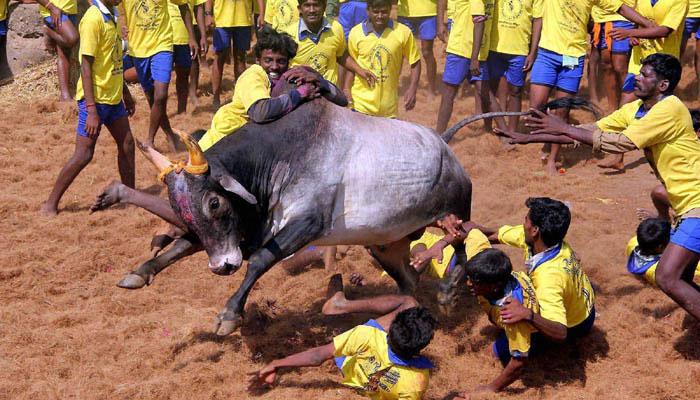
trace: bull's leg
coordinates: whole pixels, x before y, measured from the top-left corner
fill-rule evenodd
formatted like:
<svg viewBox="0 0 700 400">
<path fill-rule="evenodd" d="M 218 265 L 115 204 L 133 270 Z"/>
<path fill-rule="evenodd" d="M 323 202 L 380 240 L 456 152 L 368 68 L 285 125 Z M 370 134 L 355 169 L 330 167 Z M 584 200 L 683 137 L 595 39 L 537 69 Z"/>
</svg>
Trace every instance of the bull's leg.
<svg viewBox="0 0 700 400">
<path fill-rule="evenodd" d="M 446 311 L 448 312 L 456 303 L 458 291 L 461 285 L 464 284 L 466 277 L 465 267 L 467 259 L 466 256 L 466 251 L 464 243 L 453 244 L 455 251 L 456 262 L 452 269 L 448 272 L 439 285 L 439 291 L 437 297 L 439 305 Z"/>
<path fill-rule="evenodd" d="M 128 289 L 136 289 L 141 288 L 146 285 L 150 285 L 157 274 L 175 262 L 183 258 L 202 250 L 202 247 L 198 240 L 192 238 L 186 235 L 175 241 L 172 247 L 158 256 L 147 261 L 140 266 L 135 270 L 126 275 L 116 286 Z"/>
<path fill-rule="evenodd" d="M 97 197 L 94 204 L 90 208 L 91 212 L 103 210 L 117 203 L 131 204 L 142 208 L 187 232 L 187 227 L 177 215 L 167 201 L 157 196 L 146 193 L 145 192 L 130 188 L 120 182 L 111 182 Z"/>
<path fill-rule="evenodd" d="M 309 215 L 305 218 L 291 221 L 273 238 L 266 243 L 262 248 L 258 250 L 250 257 L 244 281 L 236 292 L 227 302 L 225 307 L 216 319 L 214 330 L 217 335 L 224 336 L 230 334 L 240 326 L 242 322 L 244 308 L 249 292 L 260 277 L 279 261 L 294 253 L 310 242 L 319 237 L 322 230 L 322 220 L 316 216 Z"/>
<path fill-rule="evenodd" d="M 395 242 L 382 246 L 369 246 L 368 249 L 370 253 L 387 273 L 395 280 L 399 288 L 400 294 L 413 294 L 417 287 L 419 277 L 419 273 L 414 268 L 410 266 L 410 239 L 406 237 Z"/>
</svg>

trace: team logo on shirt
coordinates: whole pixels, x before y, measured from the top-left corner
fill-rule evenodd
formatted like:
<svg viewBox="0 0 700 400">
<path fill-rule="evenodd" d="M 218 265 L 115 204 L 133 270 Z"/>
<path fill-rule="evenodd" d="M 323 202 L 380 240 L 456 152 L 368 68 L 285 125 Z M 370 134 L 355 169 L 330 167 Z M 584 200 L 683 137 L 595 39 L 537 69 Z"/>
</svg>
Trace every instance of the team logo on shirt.
<svg viewBox="0 0 700 400">
<path fill-rule="evenodd" d="M 326 73 L 329 60 L 325 54 L 320 53 L 316 53 L 308 61 L 309 65 L 322 75 Z"/>
<path fill-rule="evenodd" d="M 389 67 L 391 59 L 391 53 L 388 48 L 381 44 L 377 44 L 372 50 L 371 52 L 369 70 L 377 77 L 380 82 L 385 82 L 389 77 Z"/>
<path fill-rule="evenodd" d="M 523 8 L 522 0 L 506 0 L 502 2 L 501 9 L 501 14 L 504 19 L 514 20 L 519 18 L 522 14 Z"/>
<path fill-rule="evenodd" d="M 276 4 L 276 11 L 275 19 L 276 25 L 281 29 L 288 27 L 292 22 L 294 11 L 291 6 L 287 1 L 283 0 Z"/>
<path fill-rule="evenodd" d="M 123 73 L 123 61 L 121 48 L 122 46 L 121 39 L 118 35 L 115 35 L 115 39 L 112 44 L 111 59 L 113 64 L 112 75 L 118 75 Z"/>
<path fill-rule="evenodd" d="M 136 14 L 137 20 L 136 25 L 143 30 L 154 30 L 158 28 L 158 22 L 157 18 L 161 11 L 162 5 L 155 0 L 139 0 L 136 6 Z"/>
</svg>

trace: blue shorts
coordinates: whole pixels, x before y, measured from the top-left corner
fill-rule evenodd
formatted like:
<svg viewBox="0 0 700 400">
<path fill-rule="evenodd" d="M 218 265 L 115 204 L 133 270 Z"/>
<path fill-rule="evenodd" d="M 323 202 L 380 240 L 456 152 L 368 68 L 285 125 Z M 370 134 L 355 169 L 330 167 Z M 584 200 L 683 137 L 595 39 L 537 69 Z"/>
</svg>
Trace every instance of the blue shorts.
<svg viewBox="0 0 700 400">
<path fill-rule="evenodd" d="M 146 58 L 131 57 L 134 65 L 136 69 L 140 84 L 146 93 L 154 88 L 154 80 L 163 83 L 169 83 L 171 78 L 171 74 L 173 66 L 173 52 L 167 51 L 163 51 Z"/>
<path fill-rule="evenodd" d="M 134 63 L 132 57 L 127 54 L 124 54 L 123 57 L 123 71 L 125 71 L 129 69 L 134 68 Z"/>
<path fill-rule="evenodd" d="M 6 36 L 7 34 L 7 19 L 0 21 L 0 36 Z"/>
<path fill-rule="evenodd" d="M 233 39 L 233 49 L 241 51 L 248 51 L 250 47 L 252 32 L 251 27 L 225 27 L 221 28 L 217 27 L 214 31 L 213 36 L 213 45 L 215 52 L 220 53 L 231 48 L 231 42 Z"/>
<path fill-rule="evenodd" d="M 628 21 L 614 21 L 610 23 L 596 23 L 593 30 L 592 37 L 592 44 L 599 50 L 603 50 L 608 49 L 608 43 L 610 43 L 611 49 L 611 53 L 616 54 L 629 54 L 631 51 L 631 47 L 629 38 L 621 40 L 616 40 L 609 36 L 610 34 L 609 29 L 614 29 L 618 28 L 623 29 L 631 29 L 635 28 L 635 24 Z"/>
<path fill-rule="evenodd" d="M 437 16 L 428 16 L 426 17 L 398 17 L 398 21 L 410 28 L 414 36 L 418 36 L 420 40 L 434 40 L 437 35 Z"/>
<path fill-rule="evenodd" d="M 454 86 L 459 86 L 465 79 L 469 78 L 471 82 L 489 80 L 489 75 L 488 66 L 486 61 L 480 62 L 480 67 L 481 75 L 477 77 L 470 77 L 470 59 L 450 53 L 447 53 L 443 75 L 442 79 L 444 83 Z"/>
<path fill-rule="evenodd" d="M 187 69 L 191 67 L 192 63 L 192 59 L 190 53 L 190 49 L 188 45 L 173 45 L 173 53 L 174 63 L 175 67 L 181 68 L 185 68 Z"/>
<path fill-rule="evenodd" d="M 685 19 L 685 25 L 683 35 L 686 37 L 690 37 L 694 32 L 696 39 L 700 39 L 700 18 L 694 17 L 689 17 Z"/>
<path fill-rule="evenodd" d="M 700 218 L 686 218 L 681 220 L 679 224 L 674 228 L 671 234 L 671 242 L 686 249 L 696 253 L 700 253 Z"/>
<path fill-rule="evenodd" d="M 337 20 L 343 28 L 346 40 L 347 40 L 350 30 L 356 25 L 368 18 L 365 1 L 355 0 L 350 0 L 339 5 L 338 17 Z"/>
<path fill-rule="evenodd" d="M 102 125 L 110 126 L 116 121 L 123 117 L 129 117 L 123 101 L 116 105 L 102 104 L 96 103 L 96 109 L 100 122 L 98 126 L 98 135 Z M 85 99 L 78 101 L 78 124 L 75 132 L 80 136 L 84 137 L 88 137 L 85 127 L 88 114 L 85 104 Z"/>
<path fill-rule="evenodd" d="M 623 84 L 622 88 L 622 92 L 630 93 L 634 91 L 635 78 L 635 74 L 629 73 L 628 73 Z"/>
<path fill-rule="evenodd" d="M 563 55 L 556 53 L 539 47 L 537 56 L 533 66 L 530 78 L 530 83 L 559 89 L 570 94 L 577 94 L 583 74 L 585 56 L 578 57 L 577 64 L 571 67 L 565 67 L 563 64 Z"/>
<path fill-rule="evenodd" d="M 78 18 L 77 14 L 61 14 L 61 21 L 64 22 L 68 20 L 70 20 L 76 29 L 78 28 Z M 51 16 L 48 16 L 44 18 L 44 24 L 48 27 L 53 30 L 55 30 L 55 27 L 53 23 L 52 18 Z"/>
<path fill-rule="evenodd" d="M 569 342 L 586 335 L 590 332 L 594 324 L 596 315 L 594 307 L 587 318 L 578 325 L 567 329 L 567 336 L 566 341 Z M 511 358 L 511 355 L 507 338 L 504 332 L 501 332 L 495 342 L 493 343 L 492 350 L 495 356 L 499 359 L 503 366 L 507 365 Z M 531 345 L 528 356 L 532 356 L 538 354 L 551 343 L 551 342 L 538 332 L 531 333 Z"/>
<path fill-rule="evenodd" d="M 447 23 L 446 25 L 448 33 L 451 32 L 452 27 L 453 25 L 453 21 L 450 17 L 448 20 L 447 18 Z"/>
<path fill-rule="evenodd" d="M 526 56 L 501 53 L 493 51 L 489 53 L 487 64 L 489 71 L 489 79 L 495 80 L 505 76 L 507 82 L 514 86 L 520 87 L 524 86 L 526 73 L 523 69 L 526 61 Z"/>
</svg>

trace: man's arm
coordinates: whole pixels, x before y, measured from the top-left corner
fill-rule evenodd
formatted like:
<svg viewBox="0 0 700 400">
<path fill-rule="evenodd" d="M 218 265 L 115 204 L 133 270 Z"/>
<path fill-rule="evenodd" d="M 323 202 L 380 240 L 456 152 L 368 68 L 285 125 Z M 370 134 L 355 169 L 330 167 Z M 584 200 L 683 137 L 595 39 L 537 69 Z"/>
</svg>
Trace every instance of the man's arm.
<svg viewBox="0 0 700 400">
<path fill-rule="evenodd" d="M 265 21 L 265 11 L 266 13 L 265 6 L 265 1 L 263 0 L 256 0 L 259 8 L 260 12 L 258 19 L 256 22 L 256 30 L 259 30 L 263 28 Z"/>
<path fill-rule="evenodd" d="M 181 16 L 184 22 L 186 28 L 188 32 L 188 45 L 190 49 L 190 53 L 191 59 L 196 59 L 199 54 L 199 44 L 195 40 L 194 26 L 192 20 L 192 15 L 190 12 L 188 4 L 183 4 L 178 6 Z"/>
<path fill-rule="evenodd" d="M 411 65 L 410 78 L 410 83 L 408 88 L 404 96 L 404 105 L 406 111 L 411 110 L 415 107 L 416 101 L 416 95 L 421 72 L 421 61 L 419 60 Z"/>
<path fill-rule="evenodd" d="M 446 23 L 445 19 L 446 7 L 447 0 L 437 0 L 437 36 L 443 43 L 447 43 L 448 35 Z"/>
<path fill-rule="evenodd" d="M 527 361 L 527 357 L 511 357 L 510 361 L 502 371 L 488 386 L 489 391 L 499 392 L 511 384 L 521 376 Z"/>
<path fill-rule="evenodd" d="M 195 16 L 197 23 L 197 27 L 200 33 L 200 41 L 199 45 L 200 49 L 200 57 L 205 57 L 208 51 L 208 45 L 206 32 L 207 28 L 206 25 L 205 12 L 206 4 L 204 3 L 195 6 Z"/>
<path fill-rule="evenodd" d="M 333 358 L 335 348 L 333 342 L 328 344 L 307 350 L 294 354 L 282 359 L 272 361 L 260 370 L 249 374 L 248 383 L 252 386 L 262 383 L 269 385 L 273 385 L 276 378 L 276 374 L 280 368 L 307 367 L 320 365 L 327 360 Z"/>
<path fill-rule="evenodd" d="M 542 18 L 535 18 L 532 22 L 532 33 L 529 53 L 525 61 L 523 68 L 524 71 L 529 71 L 532 67 L 536 58 L 542 29 Z"/>
<path fill-rule="evenodd" d="M 57 7 L 50 2 L 50 0 L 36 0 L 37 4 L 38 3 L 48 10 L 51 16 L 51 19 L 55 28 L 55 31 L 59 29 L 62 23 L 61 18 L 62 10 Z"/>
<path fill-rule="evenodd" d="M 556 342 L 562 342 L 566 340 L 567 336 L 567 327 L 561 323 L 548 320 L 532 310 L 523 306 L 517 299 L 510 298 L 501 308 L 501 317 L 504 323 L 509 324 L 514 324 L 523 321 L 527 321 L 537 329 L 541 333 L 548 338 Z"/>
<path fill-rule="evenodd" d="M 625 4 L 623 4 L 617 12 L 631 22 L 632 22 L 639 26 L 646 28 L 650 28 L 657 25 L 654 22 L 646 18 L 630 7 Z"/>
<path fill-rule="evenodd" d="M 622 29 L 618 28 L 612 29 L 610 32 L 611 37 L 616 40 L 621 40 L 632 37 L 639 38 L 650 39 L 663 38 L 668 36 L 674 31 L 670 28 L 665 26 L 655 26 L 648 28 Z"/>
<path fill-rule="evenodd" d="M 215 23 L 213 15 L 213 4 L 214 0 L 207 0 L 205 4 L 205 24 L 207 29 L 212 29 L 215 27 Z"/>
<path fill-rule="evenodd" d="M 83 55 L 81 63 L 81 76 L 84 94 L 84 102 L 87 112 L 87 117 L 85 129 L 91 139 L 96 139 L 98 131 L 99 119 L 96 109 L 96 104 L 94 98 L 92 72 L 92 65 L 94 62 L 94 57 L 87 55 Z"/>
<path fill-rule="evenodd" d="M 247 113 L 251 121 L 261 124 L 271 122 L 276 120 L 290 112 L 299 106 L 305 100 L 309 100 L 319 96 L 319 90 L 314 84 L 306 83 L 280 96 L 272 98 L 261 99 L 257 101 L 248 109 Z"/>
<path fill-rule="evenodd" d="M 349 71 L 365 80 L 370 88 L 373 88 L 377 81 L 377 77 L 371 72 L 360 67 L 352 56 L 351 57 L 347 51 L 338 59 L 339 64 L 341 65 Z M 342 88 L 347 91 L 351 88 Z"/>
<path fill-rule="evenodd" d="M 125 80 L 123 83 L 123 99 L 127 112 L 130 117 L 134 115 L 135 111 L 135 101 L 134 101 L 127 84 Z"/>
<path fill-rule="evenodd" d="M 484 16 L 476 16 L 472 16 L 474 23 L 473 40 L 470 67 L 470 71 L 472 76 L 480 76 L 481 74 L 480 69 L 479 54 L 481 47 L 484 31 L 485 24 L 485 20 Z"/>
<path fill-rule="evenodd" d="M 321 77 L 319 86 L 320 88 L 320 92 L 323 97 L 337 105 L 342 107 L 346 107 L 349 103 L 344 93 L 335 85 L 329 81 Z"/>
</svg>

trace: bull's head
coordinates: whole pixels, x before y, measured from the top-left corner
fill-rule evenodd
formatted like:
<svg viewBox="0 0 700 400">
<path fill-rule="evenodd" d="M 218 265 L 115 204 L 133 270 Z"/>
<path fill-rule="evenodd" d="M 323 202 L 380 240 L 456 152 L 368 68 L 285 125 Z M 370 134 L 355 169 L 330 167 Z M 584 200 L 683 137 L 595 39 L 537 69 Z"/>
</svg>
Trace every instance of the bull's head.
<svg viewBox="0 0 700 400">
<path fill-rule="evenodd" d="M 213 174 L 201 149 L 197 143 L 190 135 L 176 131 L 187 147 L 189 154 L 189 162 L 174 163 L 153 148 L 138 143 L 139 147 L 145 155 L 160 171 L 159 177 L 168 187 L 170 203 L 173 209 L 187 226 L 190 232 L 196 234 L 207 252 L 211 271 L 221 275 L 228 275 L 238 270 L 242 262 L 242 253 L 239 246 L 241 238 L 240 218 L 234 207 L 232 193 L 251 204 L 256 204 L 256 199 L 234 178 L 223 170 Z"/>
</svg>

